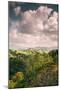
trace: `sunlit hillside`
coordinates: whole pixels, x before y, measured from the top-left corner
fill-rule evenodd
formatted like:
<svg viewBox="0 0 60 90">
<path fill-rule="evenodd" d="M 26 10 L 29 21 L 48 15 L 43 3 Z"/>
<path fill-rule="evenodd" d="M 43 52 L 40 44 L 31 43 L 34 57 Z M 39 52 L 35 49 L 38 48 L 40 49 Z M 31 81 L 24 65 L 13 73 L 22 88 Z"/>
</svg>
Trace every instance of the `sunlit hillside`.
<svg viewBox="0 0 60 90">
<path fill-rule="evenodd" d="M 58 85 L 58 52 L 57 48 L 56 50 L 45 50 L 35 49 L 29 48 L 31 49 L 19 50 L 14 50 L 10 49 L 9 52 L 9 88 L 18 88 L 22 87 L 20 88 L 29 87 L 34 87 L 49 86 L 53 86 Z"/>
</svg>

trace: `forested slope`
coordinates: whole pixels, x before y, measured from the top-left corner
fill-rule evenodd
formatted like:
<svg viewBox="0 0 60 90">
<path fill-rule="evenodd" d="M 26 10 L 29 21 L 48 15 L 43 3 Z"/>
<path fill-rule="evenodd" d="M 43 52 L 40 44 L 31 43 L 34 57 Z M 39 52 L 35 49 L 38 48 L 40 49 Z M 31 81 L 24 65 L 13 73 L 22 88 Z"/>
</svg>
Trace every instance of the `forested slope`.
<svg viewBox="0 0 60 90">
<path fill-rule="evenodd" d="M 10 48 L 9 53 L 9 88 L 17 88 L 32 87 L 47 86 L 49 86 L 54 85 L 52 86 L 58 85 L 58 50 L 53 50 L 49 51 L 49 52 L 44 50 L 42 53 L 42 50 L 26 49 L 28 50 L 11 50 Z"/>
</svg>

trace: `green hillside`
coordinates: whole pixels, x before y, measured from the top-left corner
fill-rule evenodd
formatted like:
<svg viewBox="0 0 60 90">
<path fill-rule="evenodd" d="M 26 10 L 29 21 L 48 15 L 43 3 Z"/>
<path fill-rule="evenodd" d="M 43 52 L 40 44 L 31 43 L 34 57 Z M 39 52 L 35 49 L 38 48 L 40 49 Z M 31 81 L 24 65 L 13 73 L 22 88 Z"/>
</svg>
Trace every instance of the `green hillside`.
<svg viewBox="0 0 60 90">
<path fill-rule="evenodd" d="M 58 50 L 50 50 L 52 51 L 44 50 L 37 50 L 33 49 L 19 50 L 11 50 L 10 48 L 9 53 L 9 81 L 8 85 L 9 83 L 9 88 L 22 88 L 27 87 L 25 88 L 29 87 L 33 87 L 48 86 L 53 86 L 58 85 Z"/>
</svg>

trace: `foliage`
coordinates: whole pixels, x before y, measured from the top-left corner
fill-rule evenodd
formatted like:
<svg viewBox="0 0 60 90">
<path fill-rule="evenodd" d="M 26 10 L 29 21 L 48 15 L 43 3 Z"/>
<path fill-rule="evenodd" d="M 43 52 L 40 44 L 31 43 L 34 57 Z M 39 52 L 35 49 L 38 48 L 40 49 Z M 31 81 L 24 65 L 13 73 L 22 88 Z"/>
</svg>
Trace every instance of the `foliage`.
<svg viewBox="0 0 60 90">
<path fill-rule="evenodd" d="M 32 87 L 47 86 L 54 85 L 58 85 L 58 50 L 53 50 L 48 52 L 48 51 L 45 52 L 44 50 L 42 53 L 42 51 L 30 49 L 24 50 L 11 50 L 10 48 L 9 53 L 9 81 L 8 85 L 9 83 L 9 88 L 13 88 L 28 87 Z"/>
</svg>

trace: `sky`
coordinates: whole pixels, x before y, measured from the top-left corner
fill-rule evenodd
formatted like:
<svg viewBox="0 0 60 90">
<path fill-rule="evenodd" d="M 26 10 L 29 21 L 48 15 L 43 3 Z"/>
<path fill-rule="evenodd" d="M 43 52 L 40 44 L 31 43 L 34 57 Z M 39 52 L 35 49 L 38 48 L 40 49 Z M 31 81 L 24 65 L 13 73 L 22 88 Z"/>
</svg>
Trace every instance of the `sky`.
<svg viewBox="0 0 60 90">
<path fill-rule="evenodd" d="M 54 4 L 48 4 L 34 3 L 18 2 L 9 2 L 8 5 L 8 23 L 9 39 L 9 48 L 16 49 L 32 48 L 38 47 L 41 48 L 50 48 L 54 49 L 58 48 L 58 35 L 59 31 L 58 26 L 58 5 Z"/>
</svg>

